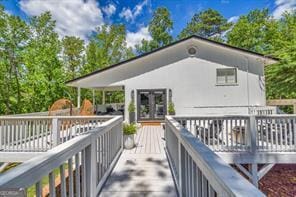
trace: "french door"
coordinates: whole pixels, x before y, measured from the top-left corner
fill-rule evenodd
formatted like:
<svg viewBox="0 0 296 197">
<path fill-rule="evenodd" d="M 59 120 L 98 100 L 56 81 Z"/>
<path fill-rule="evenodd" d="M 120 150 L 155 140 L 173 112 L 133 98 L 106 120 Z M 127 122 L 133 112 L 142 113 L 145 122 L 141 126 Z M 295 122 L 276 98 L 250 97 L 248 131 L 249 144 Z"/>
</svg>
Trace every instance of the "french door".
<svg viewBox="0 0 296 197">
<path fill-rule="evenodd" d="M 137 116 L 139 121 L 143 121 L 164 120 L 166 113 L 166 90 L 162 89 L 156 90 L 138 90 L 137 93 Z"/>
</svg>

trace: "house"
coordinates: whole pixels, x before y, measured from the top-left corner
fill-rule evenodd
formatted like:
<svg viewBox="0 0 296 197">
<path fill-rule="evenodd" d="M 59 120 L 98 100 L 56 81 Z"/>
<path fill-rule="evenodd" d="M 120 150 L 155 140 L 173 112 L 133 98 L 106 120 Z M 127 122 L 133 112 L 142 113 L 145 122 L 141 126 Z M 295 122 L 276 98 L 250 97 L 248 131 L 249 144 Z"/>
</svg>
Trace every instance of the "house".
<svg viewBox="0 0 296 197">
<path fill-rule="evenodd" d="M 168 105 L 171 101 L 175 107 L 176 115 L 221 114 L 249 114 L 249 107 L 258 107 L 266 105 L 265 93 L 264 70 L 264 66 L 277 62 L 277 59 L 266 57 L 261 54 L 238 48 L 203 38 L 194 35 L 153 51 L 94 72 L 67 82 L 68 86 L 77 87 L 79 91 L 83 88 L 106 90 L 123 90 L 125 93 L 125 106 L 128 106 L 131 101 L 134 101 L 136 108 L 136 119 L 138 122 L 145 121 L 163 121 L 167 112 Z M 128 107 L 125 107 L 125 120 L 129 119 Z M 80 104 L 80 92 L 78 100 Z"/>
<path fill-rule="evenodd" d="M 193 36 L 151 52 L 67 82 L 68 86 L 78 87 L 78 108 L 80 104 L 80 88 L 105 91 L 124 90 L 126 106 L 132 101 L 136 104 L 137 121 L 165 121 L 165 130 L 159 125 L 145 125 L 138 128 L 135 147 L 131 150 L 123 150 L 123 116 L 43 116 L 39 113 L 35 116 L 25 116 L 0 117 L 0 162 L 25 162 L 0 177 L 0 190 L 7 192 L 30 192 L 33 185 L 37 196 L 49 195 L 70 196 L 82 194 L 86 196 L 129 196 L 133 195 L 170 196 L 266 196 L 259 189 L 270 195 L 290 195 L 294 194 L 292 177 L 279 182 L 276 176 L 293 175 L 290 170 L 296 162 L 296 115 L 245 115 L 266 105 L 265 97 L 264 66 L 278 61 L 260 54 L 233 47 L 195 36 Z M 177 116 L 166 116 L 169 102 L 174 103 Z M 130 119 L 127 107 L 125 111 L 125 121 Z M 48 185 L 43 186 L 44 177 L 48 177 Z M 61 183 L 57 188 L 55 178 L 59 177 Z M 268 172 L 273 173 L 275 168 L 276 174 L 266 175 Z M 282 166 L 287 163 L 291 166 Z"/>
</svg>

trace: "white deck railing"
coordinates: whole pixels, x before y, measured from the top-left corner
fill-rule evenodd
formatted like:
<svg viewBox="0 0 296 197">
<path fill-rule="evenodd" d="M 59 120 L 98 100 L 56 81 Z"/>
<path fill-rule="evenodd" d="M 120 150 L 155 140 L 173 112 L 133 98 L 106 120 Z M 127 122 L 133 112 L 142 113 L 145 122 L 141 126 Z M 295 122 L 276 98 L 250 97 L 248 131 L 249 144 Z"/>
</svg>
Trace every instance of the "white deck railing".
<svg viewBox="0 0 296 197">
<path fill-rule="evenodd" d="M 28 117 L 21 116 L 17 117 L 17 116 L 10 117 L 0 116 L 0 152 L 39 152 L 46 151 L 56 146 L 61 143 L 65 142 L 80 134 L 97 127 L 107 120 L 111 119 L 111 117 L 101 116 L 32 116 Z"/>
<path fill-rule="evenodd" d="M 93 127 L 85 133 L 63 143 L 44 153 L 43 154 L 21 164 L 14 169 L 7 172 L 0 176 L 0 191 L 10 190 L 17 191 L 27 192 L 29 196 L 35 195 L 38 197 L 49 194 L 51 196 L 80 196 L 96 196 L 102 187 L 102 186 L 112 169 L 122 151 L 122 117 L 118 116 L 108 120 L 97 127 Z"/>
<path fill-rule="evenodd" d="M 203 143 L 195 138 L 189 131 L 182 126 L 172 117 L 168 116 L 166 119 L 166 129 L 165 133 L 166 145 L 169 159 L 180 196 L 256 196 L 266 196 L 259 191 L 259 190 L 233 169 Z"/>
<path fill-rule="evenodd" d="M 275 106 L 258 106 L 256 107 L 250 107 L 249 110 L 249 114 L 252 115 L 268 115 L 277 114 L 277 107 Z"/>
<path fill-rule="evenodd" d="M 259 115 L 255 116 L 251 115 L 237 115 L 233 116 L 228 115 L 224 116 L 205 116 L 183 117 L 176 116 L 174 117 L 181 125 L 187 129 L 197 138 L 202 142 L 210 147 L 213 151 L 220 152 L 261 152 L 265 151 L 280 152 L 296 152 L 296 115 Z"/>
<path fill-rule="evenodd" d="M 57 110 L 53 111 L 49 112 L 49 111 L 40 112 L 26 113 L 20 114 L 4 115 L 7 116 L 12 117 L 29 116 L 29 117 L 32 116 L 69 116 L 71 112 L 73 116 L 74 115 L 78 115 L 79 113 L 79 108 L 72 108 L 72 112 L 70 108 L 65 109 Z M 2 117 L 1 115 L 0 117 Z"/>
</svg>

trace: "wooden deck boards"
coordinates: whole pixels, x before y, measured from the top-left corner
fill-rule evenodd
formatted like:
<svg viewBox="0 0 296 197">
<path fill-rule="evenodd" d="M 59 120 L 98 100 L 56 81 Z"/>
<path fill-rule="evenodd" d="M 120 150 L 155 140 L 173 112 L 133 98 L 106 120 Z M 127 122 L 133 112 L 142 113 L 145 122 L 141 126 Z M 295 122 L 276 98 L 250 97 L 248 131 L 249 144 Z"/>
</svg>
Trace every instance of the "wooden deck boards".
<svg viewBox="0 0 296 197">
<path fill-rule="evenodd" d="M 135 138 L 137 146 L 131 150 L 124 150 L 112 173 L 108 179 L 100 195 L 103 197 L 112 196 L 117 197 L 143 197 L 141 196 L 150 197 L 176 197 L 177 195 L 174 183 L 169 166 L 164 150 L 164 142 L 163 138 L 164 132 L 160 126 L 144 126 L 139 129 Z"/>
</svg>

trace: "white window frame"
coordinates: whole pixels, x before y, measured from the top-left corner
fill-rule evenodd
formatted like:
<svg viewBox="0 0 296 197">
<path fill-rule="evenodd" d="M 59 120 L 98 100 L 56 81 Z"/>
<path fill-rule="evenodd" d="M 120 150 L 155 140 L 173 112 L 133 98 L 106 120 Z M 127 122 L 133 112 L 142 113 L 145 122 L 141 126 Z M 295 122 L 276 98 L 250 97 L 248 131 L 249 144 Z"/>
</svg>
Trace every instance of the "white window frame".
<svg viewBox="0 0 296 197">
<path fill-rule="evenodd" d="M 238 85 L 237 68 L 217 68 L 216 71 L 216 85 L 219 86 L 234 86 Z M 223 83 L 219 82 L 218 81 L 218 72 L 221 70 L 234 70 L 235 78 L 235 82 L 228 82 L 227 79 L 227 75 L 224 75 L 225 79 L 225 81 Z"/>
</svg>

